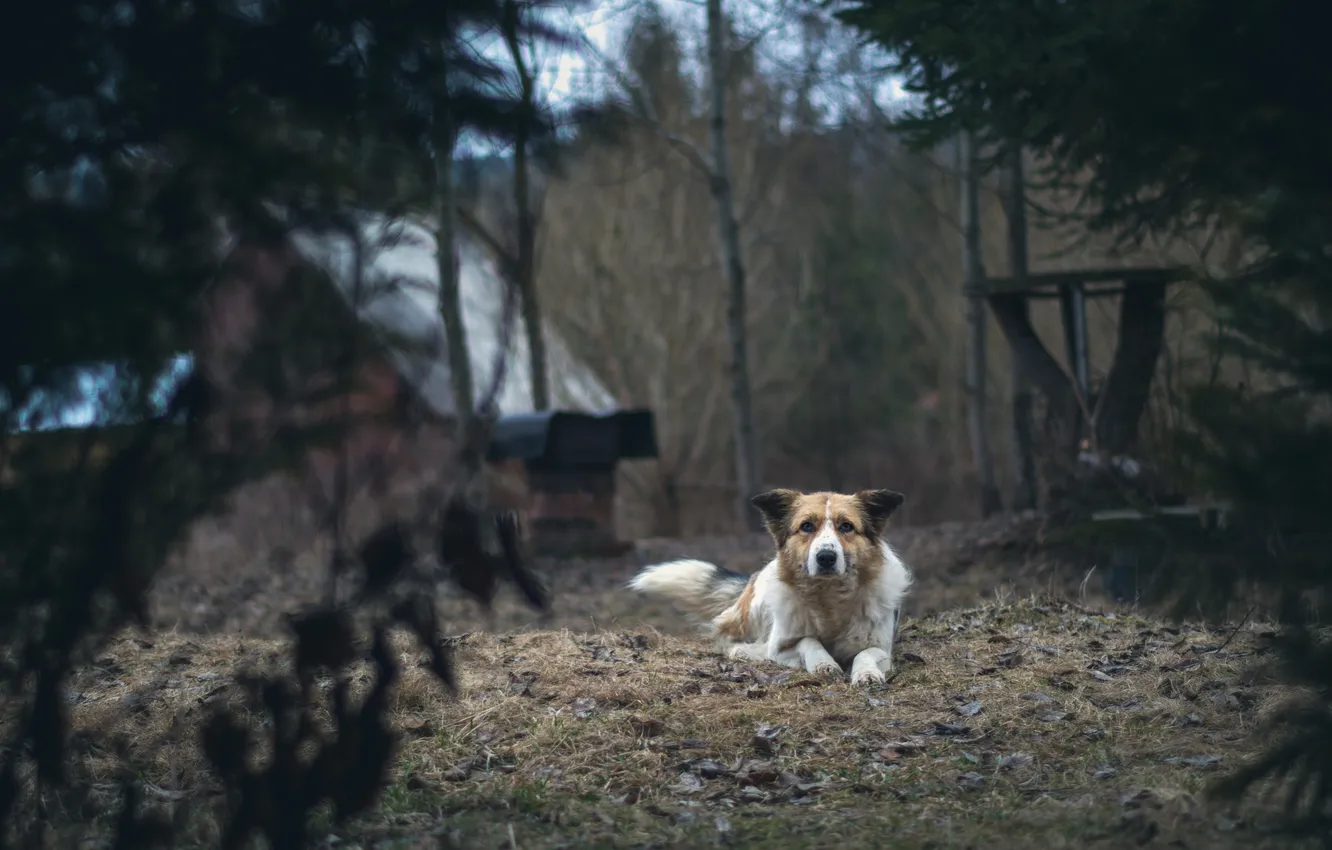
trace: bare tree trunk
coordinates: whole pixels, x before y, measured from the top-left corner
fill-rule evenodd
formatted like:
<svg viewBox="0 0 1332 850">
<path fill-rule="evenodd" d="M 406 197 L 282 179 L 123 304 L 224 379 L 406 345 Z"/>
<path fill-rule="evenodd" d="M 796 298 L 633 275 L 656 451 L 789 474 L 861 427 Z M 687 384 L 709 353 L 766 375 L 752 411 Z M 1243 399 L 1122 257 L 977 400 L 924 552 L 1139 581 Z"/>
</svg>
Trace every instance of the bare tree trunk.
<svg viewBox="0 0 1332 850">
<path fill-rule="evenodd" d="M 1002 509 L 989 442 L 987 412 L 987 317 L 985 297 L 978 290 L 985 278 L 981 248 L 979 193 L 980 174 L 974 148 L 974 137 L 966 132 L 958 140 L 962 172 L 962 196 L 961 211 L 963 238 L 963 258 L 967 303 L 968 338 L 967 343 L 966 388 L 968 403 L 968 420 L 973 459 L 976 465 L 982 517 L 987 517 Z"/>
<path fill-rule="evenodd" d="M 739 227 L 735 212 L 726 133 L 727 46 L 726 41 L 726 24 L 721 0 L 707 0 L 707 48 L 711 94 L 711 118 L 710 125 L 711 159 L 710 188 L 716 209 L 719 247 L 728 287 L 727 324 L 731 353 L 731 389 L 736 459 L 737 515 L 743 525 L 758 528 L 758 514 L 750 506 L 750 499 L 757 493 L 761 479 L 749 379 L 746 321 L 746 272 L 741 251 Z"/>
<path fill-rule="evenodd" d="M 523 315 L 528 345 L 529 364 L 534 410 L 549 410 L 550 404 L 546 346 L 535 276 L 536 215 L 533 209 L 528 145 L 531 125 L 536 115 L 535 82 L 523 55 L 518 35 L 518 5 L 511 0 L 507 4 L 504 36 L 518 75 L 521 91 L 519 127 L 515 142 L 514 204 L 517 222 L 516 280 L 522 296 Z"/>
<path fill-rule="evenodd" d="M 1014 484 L 1013 507 L 1017 511 L 1035 509 L 1037 505 L 1037 492 L 1032 427 L 1033 390 L 1022 360 L 1015 351 L 1012 358 L 1012 403 L 1014 454 Z M 1025 202 L 1025 183 L 1021 145 L 1013 145 L 1008 154 L 1008 191 L 1006 195 L 1010 273 L 1014 279 L 1025 280 L 1029 272 L 1028 231 Z"/>
<path fill-rule="evenodd" d="M 446 113 L 436 130 L 433 149 L 436 182 L 437 262 L 440 286 L 439 312 L 445 328 L 447 354 L 459 441 L 461 445 L 472 438 L 474 427 L 474 407 L 473 380 L 464 323 L 462 316 L 458 258 L 456 250 L 456 202 L 453 176 L 454 154 L 457 136 L 450 117 Z M 475 452 L 464 451 L 464 475 L 473 482 L 479 477 L 480 461 Z M 441 111 L 447 111 L 447 106 L 440 106 Z"/>
</svg>

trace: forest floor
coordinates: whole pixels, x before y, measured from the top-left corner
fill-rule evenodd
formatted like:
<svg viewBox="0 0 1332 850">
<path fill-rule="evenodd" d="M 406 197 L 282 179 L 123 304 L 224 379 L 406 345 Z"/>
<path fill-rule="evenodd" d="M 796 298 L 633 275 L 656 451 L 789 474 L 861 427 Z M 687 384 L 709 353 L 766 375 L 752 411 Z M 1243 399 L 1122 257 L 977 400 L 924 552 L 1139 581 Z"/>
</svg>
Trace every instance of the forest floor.
<svg viewBox="0 0 1332 850">
<path fill-rule="evenodd" d="M 315 812 L 321 846 L 514 848 L 673 847 L 1078 847 L 1270 848 L 1299 846 L 1272 831 L 1269 807 L 1222 804 L 1208 795 L 1208 785 L 1272 743 L 1265 720 L 1293 693 L 1266 673 L 1271 628 L 1251 620 L 1238 627 L 1168 624 L 1108 603 L 1090 565 L 1041 556 L 1022 521 L 898 530 L 891 539 L 917 573 L 917 586 L 900 632 L 896 673 L 886 685 L 860 687 L 770 665 L 722 662 L 675 611 L 625 592 L 622 582 L 643 564 L 688 554 L 748 572 L 762 565 L 772 545 L 762 536 L 645 542 L 619 560 L 541 562 L 556 592 L 554 613 L 536 617 L 507 590 L 490 616 L 463 599 L 448 600 L 442 628 L 453 637 L 461 691 L 452 698 L 424 667 L 420 647 L 406 634 L 392 638 L 403 673 L 391 696 L 390 718 L 401 736 L 390 785 L 370 812 L 336 826 L 325 809 Z M 320 578 L 269 569 L 217 569 L 195 568 L 163 576 L 154 593 L 155 630 L 122 632 L 68 684 L 78 773 L 90 794 L 47 803 L 52 825 L 67 838 L 89 827 L 79 812 L 116 812 L 125 755 L 146 787 L 148 806 L 175 814 L 178 846 L 216 846 L 223 796 L 198 747 L 200 723 L 219 706 L 233 706 L 250 719 L 256 741 L 271 727 L 240 684 L 248 673 L 290 673 L 291 647 L 279 620 Z M 374 672 L 365 664 L 353 673 L 353 693 L 370 687 Z M 111 829 L 105 814 L 92 832 Z"/>
<path fill-rule="evenodd" d="M 1290 694 L 1260 672 L 1270 632 L 1259 623 L 1229 630 L 1173 626 L 1054 601 L 1028 600 L 911 619 L 902 628 L 896 677 L 868 689 L 781 668 L 720 662 L 704 642 L 643 630 L 471 634 L 455 639 L 461 694 L 453 699 L 423 667 L 421 650 L 406 635 L 394 638 L 404 674 L 391 699 L 391 722 L 403 734 L 391 784 L 373 811 L 335 828 L 319 815 L 322 846 L 517 848 L 648 847 L 1096 847 L 1269 848 L 1298 846 L 1270 831 L 1267 812 L 1215 803 L 1207 794 L 1207 784 L 1266 745 L 1263 719 Z M 235 671 L 288 669 L 286 643 L 238 636 L 125 635 L 72 683 L 75 737 L 119 740 L 158 806 L 188 808 L 178 846 L 215 845 L 219 786 L 202 761 L 194 731 L 213 704 L 246 702 Z M 113 812 L 118 757 L 91 747 L 80 762 Z M 354 690 L 370 686 L 369 667 L 353 674 Z M 253 713 L 256 737 L 262 735 L 262 713 Z"/>
</svg>

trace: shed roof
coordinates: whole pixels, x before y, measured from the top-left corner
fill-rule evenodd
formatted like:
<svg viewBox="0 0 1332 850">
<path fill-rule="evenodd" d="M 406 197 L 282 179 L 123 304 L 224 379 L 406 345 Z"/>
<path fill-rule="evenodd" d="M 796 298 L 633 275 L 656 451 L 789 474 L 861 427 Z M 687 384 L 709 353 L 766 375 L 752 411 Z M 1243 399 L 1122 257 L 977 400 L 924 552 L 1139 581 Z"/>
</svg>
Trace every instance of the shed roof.
<svg viewBox="0 0 1332 850">
<path fill-rule="evenodd" d="M 654 458 L 658 453 L 653 414 L 648 410 L 626 410 L 586 413 L 573 413 L 565 411 L 546 411 L 502 417 L 495 423 L 488 452 L 489 460 L 519 459 L 537 466 L 609 466 L 620 460 Z"/>
<path fill-rule="evenodd" d="M 420 398 L 438 415 L 451 416 L 454 408 L 443 321 L 439 313 L 439 282 L 436 241 L 431 222 L 421 218 L 394 219 L 379 214 L 359 213 L 362 273 L 358 285 L 356 240 L 348 234 L 292 230 L 291 241 L 303 258 L 324 272 L 360 318 L 382 340 L 400 374 L 414 386 Z M 461 306 L 477 401 L 486 393 L 500 345 L 504 287 L 494 259 L 462 231 L 458 234 Z M 577 361 L 553 327 L 544 327 L 553 406 L 576 410 L 598 410 L 614 407 L 615 399 L 589 366 Z M 510 341 L 507 378 L 497 404 L 502 415 L 534 411 L 526 334 L 512 333 Z"/>
</svg>

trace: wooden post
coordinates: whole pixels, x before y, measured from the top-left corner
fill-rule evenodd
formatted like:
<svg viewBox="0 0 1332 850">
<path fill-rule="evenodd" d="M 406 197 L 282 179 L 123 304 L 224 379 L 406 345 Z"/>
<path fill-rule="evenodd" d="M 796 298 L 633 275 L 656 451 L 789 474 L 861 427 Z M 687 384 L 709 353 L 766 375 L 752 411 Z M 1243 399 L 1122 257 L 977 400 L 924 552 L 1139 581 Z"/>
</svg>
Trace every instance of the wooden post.
<svg viewBox="0 0 1332 850">
<path fill-rule="evenodd" d="M 1070 366 L 1077 386 L 1084 399 L 1088 399 L 1089 385 L 1089 371 L 1085 297 L 1084 289 L 1082 283 L 1073 283 L 1066 286 L 1067 293 L 1065 322 Z"/>
<path fill-rule="evenodd" d="M 1012 358 L 1012 433 L 1014 445 L 1014 484 L 1013 507 L 1017 511 L 1037 508 L 1037 497 L 1032 426 L 1033 393 L 1031 383 L 1021 358 L 1014 352 Z M 1029 274 L 1029 256 L 1028 231 L 1025 203 L 1025 182 L 1021 145 L 1014 144 L 1007 153 L 1008 159 L 1007 190 L 1005 199 L 1011 277 L 1025 287 Z M 1023 310 L 1028 310 L 1025 300 Z"/>
<path fill-rule="evenodd" d="M 1059 297 L 1069 370 L 1072 374 L 1074 387 L 1082 403 L 1089 411 L 1094 406 L 1089 395 L 1090 389 L 1086 321 L 1085 292 L 1082 282 L 1071 282 L 1059 286 Z M 1080 404 L 1069 417 L 1072 424 L 1071 449 L 1075 455 L 1081 439 L 1083 427 L 1088 426 L 1095 433 L 1095 423 L 1084 423 L 1083 409 Z"/>
<path fill-rule="evenodd" d="M 973 135 L 967 131 L 959 138 L 959 155 L 962 175 L 961 220 L 963 240 L 964 287 L 967 293 L 967 313 L 968 333 L 966 367 L 966 392 L 968 403 L 968 421 L 972 452 L 978 479 L 981 515 L 986 518 L 1002 509 L 988 437 L 987 404 L 987 333 L 988 317 L 985 299 L 981 289 L 985 279 L 981 242 L 979 193 L 980 176 Z"/>
</svg>

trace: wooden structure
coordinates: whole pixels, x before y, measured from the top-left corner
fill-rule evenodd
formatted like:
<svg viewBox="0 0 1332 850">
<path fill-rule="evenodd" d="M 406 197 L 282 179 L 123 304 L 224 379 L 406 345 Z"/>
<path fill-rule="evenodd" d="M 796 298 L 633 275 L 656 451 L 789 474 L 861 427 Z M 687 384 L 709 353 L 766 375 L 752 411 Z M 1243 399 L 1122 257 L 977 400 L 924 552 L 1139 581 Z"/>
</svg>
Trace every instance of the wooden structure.
<svg viewBox="0 0 1332 850">
<path fill-rule="evenodd" d="M 620 460 L 657 458 L 658 452 L 653 414 L 646 410 L 625 410 L 598 414 L 552 411 L 501 417 L 495 424 L 487 460 L 510 480 L 519 479 L 533 547 L 538 553 L 550 555 L 615 555 L 627 550 L 629 545 L 619 540 L 614 521 L 615 474 Z"/>
<path fill-rule="evenodd" d="M 968 421 L 983 517 L 1001 509 L 989 443 L 986 407 L 986 308 L 1000 326 L 1012 353 L 1012 430 L 1014 450 L 1014 510 L 1034 509 L 1038 504 L 1032 390 L 1038 390 L 1048 403 L 1047 418 L 1064 445 L 1053 454 L 1055 478 L 1066 477 L 1058 456 L 1074 461 L 1085 441 L 1107 459 L 1126 453 L 1135 443 L 1164 341 L 1167 287 L 1188 277 L 1182 268 L 1097 268 L 1034 274 L 1029 271 L 1028 231 L 1021 148 L 1011 144 L 1004 153 L 1007 188 L 1005 199 L 1009 277 L 987 277 L 983 264 L 979 206 L 980 168 L 971 134 L 964 133 L 958 141 L 958 167 L 962 176 L 961 211 L 963 290 L 968 312 L 967 373 Z M 1086 311 L 1087 298 L 1120 297 L 1120 319 L 1114 360 L 1103 384 L 1092 386 Z M 1031 325 L 1031 301 L 1046 298 L 1059 299 L 1068 371 L 1049 350 Z M 1047 486 L 1069 493 L 1067 482 L 1046 481 Z"/>
<path fill-rule="evenodd" d="M 1189 276 L 1183 268 L 1098 268 L 1032 274 L 1029 267 L 1023 148 L 1015 142 L 1004 146 L 1005 207 L 1010 277 L 990 278 L 984 272 L 979 206 L 980 168 L 972 134 L 964 132 L 957 141 L 962 188 L 962 232 L 963 288 L 969 311 L 968 400 L 974 455 L 980 477 L 983 515 L 994 511 L 993 476 L 985 426 L 985 322 L 979 317 L 987 304 L 1011 348 L 1013 359 L 1013 421 L 1017 477 L 1014 505 L 1020 510 L 1036 506 L 1031 426 L 1031 388 L 1038 389 L 1049 404 L 1049 417 L 1064 433 L 1068 458 L 1075 457 L 1085 435 L 1098 452 L 1111 458 L 1128 450 L 1134 444 L 1164 341 L 1167 287 Z M 1120 322 L 1113 364 L 1102 386 L 1092 387 L 1086 314 L 1087 298 L 1120 296 Z M 1029 302 L 1041 298 L 1059 298 L 1069 371 L 1065 371 L 1032 328 Z"/>
<path fill-rule="evenodd" d="M 1166 312 L 1166 291 L 1169 285 L 1188 278 L 1187 270 L 1175 267 L 1091 269 L 986 279 L 966 285 L 965 292 L 985 298 L 1013 351 L 1055 412 L 1069 427 L 1075 448 L 1086 426 L 1092 426 L 1096 446 L 1108 455 L 1126 451 L 1134 440 L 1163 344 Z M 1087 299 L 1121 296 L 1118 341 L 1108 376 L 1099 391 L 1091 387 L 1085 305 Z M 1067 358 L 1073 374 L 1069 375 L 1041 342 L 1030 322 L 1028 301 L 1045 298 L 1060 299 Z M 1096 422 L 1084 422 L 1083 405 L 1096 416 Z"/>
<path fill-rule="evenodd" d="M 1089 363 L 1085 304 L 1087 299 L 1126 295 L 1130 292 L 1151 291 L 1151 298 L 1171 284 L 1188 278 L 1185 269 L 1171 267 L 1150 268 L 1091 269 L 1031 274 L 1020 277 L 984 278 L 977 284 L 968 284 L 963 290 L 969 294 L 977 294 L 987 299 L 994 309 L 995 302 L 1016 298 L 1024 300 L 1060 298 L 1068 361 L 1072 367 L 1074 384 L 1086 399 L 1090 393 Z M 1007 335 L 1009 329 L 1001 318 L 1000 323 Z M 1121 343 L 1125 339 L 1121 325 Z"/>
<path fill-rule="evenodd" d="M 1232 503 L 1224 502 L 1191 504 L 1156 507 L 1150 510 L 1141 510 L 1130 508 L 1101 510 L 1093 512 L 1091 519 L 1095 522 L 1128 521 L 1138 521 L 1165 518 L 1191 518 L 1196 519 L 1200 527 L 1206 529 L 1214 528 L 1225 529 L 1229 524 L 1229 515 L 1233 508 Z"/>
</svg>

